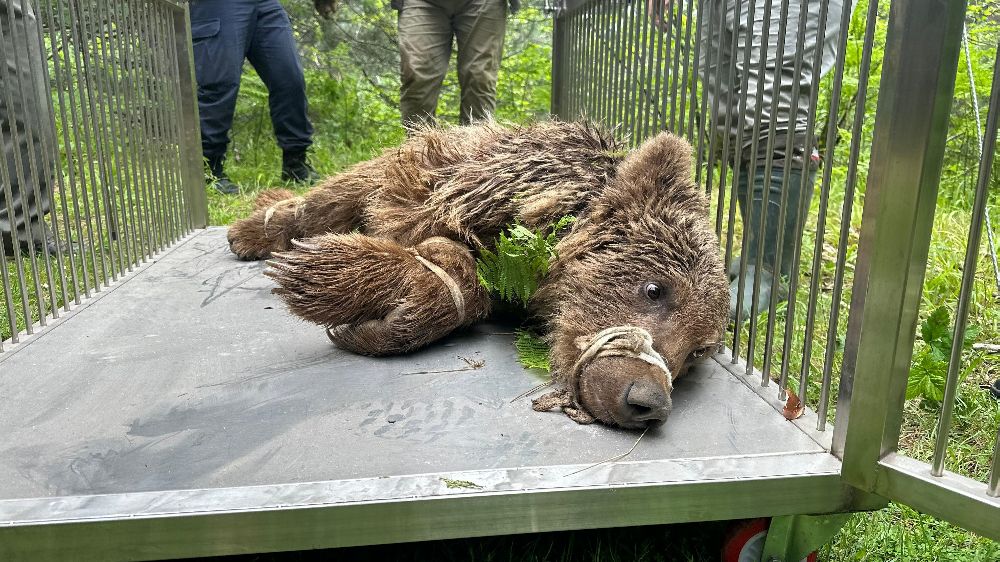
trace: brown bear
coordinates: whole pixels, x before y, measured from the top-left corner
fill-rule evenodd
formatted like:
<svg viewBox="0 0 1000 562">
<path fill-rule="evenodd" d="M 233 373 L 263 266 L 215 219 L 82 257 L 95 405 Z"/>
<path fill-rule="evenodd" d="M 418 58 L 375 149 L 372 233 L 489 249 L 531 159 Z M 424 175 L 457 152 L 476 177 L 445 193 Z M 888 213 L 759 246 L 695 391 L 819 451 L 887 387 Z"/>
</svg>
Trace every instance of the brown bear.
<svg viewBox="0 0 1000 562">
<path fill-rule="evenodd" d="M 664 421 L 671 407 L 672 381 L 685 372 L 690 362 L 718 346 L 728 314 L 728 289 L 716 237 L 708 219 L 708 200 L 693 180 L 691 146 L 671 133 L 661 133 L 630 153 L 612 134 L 588 123 L 546 121 L 517 128 L 491 124 L 417 130 L 400 146 L 327 179 L 301 198 L 286 192 L 264 192 L 253 215 L 234 224 L 229 231 L 230 248 L 241 259 L 273 258 L 266 273 L 280 285 L 274 290 L 298 316 L 326 327 L 329 337 L 341 348 L 368 355 L 406 353 L 489 316 L 491 299 L 477 279 L 475 251 L 492 246 L 502 229 L 515 222 L 540 230 L 567 214 L 578 218 L 556 245 L 557 256 L 528 307 L 546 325 L 555 391 L 534 401 L 536 411 L 559 407 L 580 424 L 596 420 L 632 429 Z"/>
</svg>

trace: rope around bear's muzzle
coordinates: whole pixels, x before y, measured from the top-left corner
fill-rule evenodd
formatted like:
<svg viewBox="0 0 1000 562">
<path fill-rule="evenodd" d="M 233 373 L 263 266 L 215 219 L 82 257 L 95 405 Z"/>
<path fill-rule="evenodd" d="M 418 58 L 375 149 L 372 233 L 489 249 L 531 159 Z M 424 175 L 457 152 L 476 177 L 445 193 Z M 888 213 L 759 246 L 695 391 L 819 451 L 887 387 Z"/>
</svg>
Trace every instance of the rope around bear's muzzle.
<svg viewBox="0 0 1000 562">
<path fill-rule="evenodd" d="M 660 369 L 664 372 L 668 391 L 672 390 L 672 380 L 670 371 L 662 357 L 652 346 L 653 340 L 651 334 L 643 328 L 632 326 L 617 326 L 603 330 L 592 337 L 573 367 L 565 388 L 546 394 L 532 402 L 533 408 L 538 411 L 546 411 L 559 407 L 572 419 L 579 423 L 592 423 L 595 419 L 578 403 L 580 375 L 588 365 L 596 359 L 608 357 L 626 357 L 640 360 Z"/>
</svg>

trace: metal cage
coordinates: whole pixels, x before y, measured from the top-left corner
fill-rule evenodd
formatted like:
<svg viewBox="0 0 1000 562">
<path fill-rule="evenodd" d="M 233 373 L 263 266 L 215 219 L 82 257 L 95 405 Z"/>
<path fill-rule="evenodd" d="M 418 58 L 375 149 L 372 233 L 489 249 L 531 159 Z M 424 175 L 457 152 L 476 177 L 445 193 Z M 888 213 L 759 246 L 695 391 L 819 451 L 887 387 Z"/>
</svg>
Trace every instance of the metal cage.
<svg viewBox="0 0 1000 562">
<path fill-rule="evenodd" d="M 150 559 L 348 546 L 517 533 L 771 516 L 764 555 L 796 561 L 831 537 L 847 515 L 899 501 L 1000 540 L 997 451 L 987 478 L 972 478 L 947 462 L 949 426 L 961 376 L 961 345 L 952 354 L 934 455 L 929 464 L 897 454 L 900 428 L 966 14 L 966 2 L 900 1 L 854 14 L 853 3 L 836 0 L 566 0 L 553 6 L 552 112 L 560 118 L 597 120 L 629 136 L 633 145 L 664 129 L 689 138 L 734 285 L 755 299 L 763 284 L 761 251 L 753 252 L 753 205 L 741 211 L 739 184 L 759 169 L 781 187 L 776 221 L 795 216 L 804 234 L 789 237 L 787 305 L 772 299 L 763 315 L 736 319 L 723 351 L 697 365 L 674 389 L 674 412 L 666 430 L 636 443 L 633 434 L 527 412 L 516 397 L 539 382 L 517 364 L 508 326 L 479 326 L 412 356 L 375 360 L 331 350 L 325 336 L 278 312 L 260 264 L 235 261 L 221 229 L 207 229 L 189 23 L 185 3 L 165 0 L 35 0 L 32 27 L 0 27 L 28 52 L 44 52 L 48 65 L 27 66 L 41 79 L 40 114 L 13 129 L 17 136 L 43 138 L 30 162 L 0 168 L 0 178 L 59 170 L 34 190 L 48 189 L 54 257 L 18 247 L 3 274 L 5 336 L 0 361 L 0 427 L 0 558 L 41 560 L 80 556 L 113 559 Z M 962 343 L 983 231 L 991 237 L 986 209 L 1000 112 L 1000 76 L 993 77 L 953 338 Z M 786 91 L 798 138 L 765 116 L 763 99 Z M 4 79 L 0 109 L 31 102 L 31 79 Z M 788 73 L 766 82 L 762 44 L 791 54 Z M 861 22 L 860 40 L 840 32 L 826 49 L 802 50 L 796 46 Z M 809 406 L 798 420 L 782 417 L 789 387 Z M 817 192 L 810 203 L 786 195 L 793 186 Z M 13 190 L 6 184 L 0 202 L 13 211 Z M 883 41 L 885 58 L 873 61 L 874 44 Z M 814 73 L 811 84 L 780 83 Z"/>
</svg>

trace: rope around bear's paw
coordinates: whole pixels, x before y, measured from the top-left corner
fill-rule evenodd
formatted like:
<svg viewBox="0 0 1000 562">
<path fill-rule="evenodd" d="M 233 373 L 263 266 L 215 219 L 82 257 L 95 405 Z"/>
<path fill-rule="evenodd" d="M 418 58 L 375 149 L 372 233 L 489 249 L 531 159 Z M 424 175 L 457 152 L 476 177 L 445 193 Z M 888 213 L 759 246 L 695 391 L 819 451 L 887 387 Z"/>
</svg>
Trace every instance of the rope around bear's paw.
<svg viewBox="0 0 1000 562">
<path fill-rule="evenodd" d="M 294 210 L 294 217 L 296 221 L 300 218 L 305 206 L 305 198 L 301 196 L 293 198 L 287 199 L 278 202 L 266 209 L 263 224 L 263 233 L 266 238 L 269 237 L 267 233 L 268 226 L 273 216 L 278 209 L 291 208 Z"/>
<path fill-rule="evenodd" d="M 458 322 L 461 323 L 465 320 L 466 310 L 464 297 L 459 286 L 453 278 L 443 269 L 420 255 L 416 251 L 411 250 L 416 260 L 433 273 L 442 281 L 448 290 L 455 306 L 458 317 Z"/>
<path fill-rule="evenodd" d="M 566 388 L 549 393 L 533 400 L 532 405 L 536 411 L 547 411 L 558 407 L 574 421 L 583 424 L 593 423 L 594 419 L 579 403 L 578 399 L 580 374 L 593 360 L 604 357 L 628 357 L 641 360 L 664 371 L 668 392 L 672 389 L 671 373 L 662 357 L 652 346 L 652 336 L 648 331 L 640 327 L 630 326 L 616 326 L 601 331 L 588 340 L 584 339 L 583 352 L 571 371 Z"/>
</svg>

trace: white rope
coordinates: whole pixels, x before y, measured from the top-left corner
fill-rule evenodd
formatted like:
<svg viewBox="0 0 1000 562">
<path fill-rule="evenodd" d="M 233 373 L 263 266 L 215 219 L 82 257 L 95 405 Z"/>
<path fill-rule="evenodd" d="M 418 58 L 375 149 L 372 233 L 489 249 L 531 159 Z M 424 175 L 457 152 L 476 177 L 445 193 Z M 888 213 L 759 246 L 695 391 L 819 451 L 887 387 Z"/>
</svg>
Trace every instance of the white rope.
<svg viewBox="0 0 1000 562">
<path fill-rule="evenodd" d="M 424 258 L 418 254 L 414 254 L 415 259 L 419 262 L 426 268 L 440 278 L 447 288 L 450 294 L 458 314 L 459 323 L 464 321 L 466 311 L 464 297 L 459 286 L 451 276 L 444 270 L 432 262 Z"/>
<path fill-rule="evenodd" d="M 653 339 L 649 332 L 643 328 L 632 326 L 616 326 L 601 331 L 593 337 L 574 366 L 572 374 L 574 388 L 582 370 L 592 361 L 598 358 L 619 356 L 638 359 L 662 370 L 666 377 L 668 391 L 672 389 L 671 373 L 662 357 L 652 346 Z"/>
<path fill-rule="evenodd" d="M 963 23 L 963 34 L 962 41 L 965 54 L 967 71 L 969 78 L 971 94 L 976 125 L 977 141 L 977 152 L 980 162 L 983 157 L 982 148 L 984 143 L 982 128 L 981 116 L 970 52 L 967 32 L 967 28 Z M 992 263 L 998 295 L 1000 292 L 1000 269 L 988 205 L 985 210 L 985 223 L 988 242 L 988 248 Z"/>
<path fill-rule="evenodd" d="M 269 223 L 277 209 L 282 208 L 294 208 L 294 216 L 297 221 L 301 217 L 302 211 L 305 205 L 305 198 L 301 196 L 293 198 L 282 200 L 269 207 L 265 212 L 263 228 L 264 237 L 268 237 L 267 230 Z"/>
</svg>

